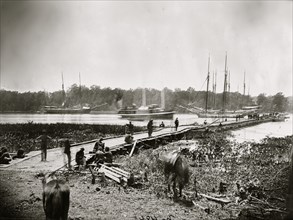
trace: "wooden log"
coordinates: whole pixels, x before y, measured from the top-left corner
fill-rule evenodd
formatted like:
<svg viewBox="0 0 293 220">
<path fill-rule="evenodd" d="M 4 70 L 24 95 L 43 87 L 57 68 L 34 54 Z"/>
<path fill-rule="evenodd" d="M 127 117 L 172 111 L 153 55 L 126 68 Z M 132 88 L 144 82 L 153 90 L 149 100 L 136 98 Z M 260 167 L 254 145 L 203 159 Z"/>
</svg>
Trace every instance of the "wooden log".
<svg viewBox="0 0 293 220">
<path fill-rule="evenodd" d="M 106 176 L 111 179 L 117 182 L 117 183 L 121 183 L 121 179 L 119 177 L 115 176 L 110 173 L 106 171 L 104 172 L 102 171 L 105 175 Z"/>
<path fill-rule="evenodd" d="M 208 199 L 209 200 L 217 202 L 222 204 L 226 204 L 231 203 L 231 201 L 226 199 L 217 198 L 207 195 L 200 193 L 197 194 L 201 196 L 202 196 Z"/>
<path fill-rule="evenodd" d="M 116 167 L 112 167 L 112 169 L 118 171 L 126 176 L 130 176 L 130 173 L 121 169 Z"/>
<path fill-rule="evenodd" d="M 118 167 L 122 165 L 118 163 L 117 163 L 105 163 L 103 164 L 109 167 Z"/>
<path fill-rule="evenodd" d="M 125 173 L 122 173 L 116 170 L 111 167 L 111 168 L 104 165 L 103 164 L 99 170 L 99 173 L 105 173 L 106 176 L 110 178 L 119 183 L 121 183 L 121 179 L 123 179 L 123 181 L 127 182 L 130 177 L 130 174 L 126 175 Z"/>
<path fill-rule="evenodd" d="M 288 212 L 282 210 L 276 209 L 265 209 L 266 212 L 278 212 L 284 214 L 288 214 Z"/>
<path fill-rule="evenodd" d="M 103 168 L 110 171 L 111 172 L 115 173 L 121 176 L 123 176 L 127 178 L 131 177 L 130 176 L 130 173 L 125 171 L 118 168 L 112 167 L 108 167 L 104 165 L 103 164 Z"/>
<path fill-rule="evenodd" d="M 89 166 L 89 169 L 92 175 L 92 184 L 95 184 L 95 175 L 94 174 L 91 166 Z"/>
<path fill-rule="evenodd" d="M 200 205 L 193 201 L 192 200 L 193 205 L 199 208 L 209 214 L 210 212 L 210 208 L 208 207 L 204 207 Z"/>
<path fill-rule="evenodd" d="M 99 173 L 104 173 L 106 177 L 107 177 L 119 183 L 121 183 L 121 179 L 124 179 L 122 180 L 127 181 L 127 178 L 124 178 L 119 175 L 112 172 L 103 168 L 100 168 L 99 171 Z"/>
<path fill-rule="evenodd" d="M 133 146 L 129 155 L 129 157 L 131 157 L 134 151 L 135 147 L 137 143 L 137 140 L 136 140 L 133 145 Z"/>
</svg>

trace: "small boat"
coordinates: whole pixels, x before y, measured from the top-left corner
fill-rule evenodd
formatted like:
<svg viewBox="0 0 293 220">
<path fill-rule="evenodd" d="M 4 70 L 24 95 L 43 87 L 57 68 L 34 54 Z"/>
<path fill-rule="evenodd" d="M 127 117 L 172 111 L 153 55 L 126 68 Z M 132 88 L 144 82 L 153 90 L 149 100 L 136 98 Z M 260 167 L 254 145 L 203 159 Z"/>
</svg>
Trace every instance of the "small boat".
<svg viewBox="0 0 293 220">
<path fill-rule="evenodd" d="M 281 122 L 285 121 L 285 117 L 275 117 L 271 120 L 274 122 Z"/>
<path fill-rule="evenodd" d="M 274 114 L 272 120 L 274 122 L 281 122 L 285 121 L 287 117 L 285 116 L 287 115 L 280 113 L 276 113 L 278 114 Z"/>
<path fill-rule="evenodd" d="M 169 111 L 164 108 L 165 105 L 164 88 L 161 93 L 161 97 L 162 107 L 161 107 L 157 104 L 146 105 L 146 94 L 145 89 L 143 89 L 142 94 L 142 106 L 140 107 L 138 109 L 134 103 L 132 106 L 125 107 L 119 110 L 118 113 L 121 117 L 130 120 L 138 121 L 142 121 L 154 119 L 162 119 L 169 120 L 173 119 L 173 115 L 175 114 L 175 111 L 169 110 Z"/>
</svg>

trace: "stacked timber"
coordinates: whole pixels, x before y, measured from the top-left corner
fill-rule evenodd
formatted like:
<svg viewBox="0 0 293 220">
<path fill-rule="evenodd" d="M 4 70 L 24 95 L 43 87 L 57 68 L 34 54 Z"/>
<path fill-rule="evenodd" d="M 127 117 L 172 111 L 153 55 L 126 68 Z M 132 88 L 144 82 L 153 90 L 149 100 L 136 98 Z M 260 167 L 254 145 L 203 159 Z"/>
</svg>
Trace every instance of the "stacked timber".
<svg viewBox="0 0 293 220">
<path fill-rule="evenodd" d="M 103 164 L 98 171 L 98 173 L 104 173 L 106 177 L 107 177 L 115 181 L 116 182 L 121 184 L 126 183 L 131 184 L 129 183 L 133 182 L 133 174 L 132 174 L 121 169 L 116 167 L 109 167 Z"/>
</svg>

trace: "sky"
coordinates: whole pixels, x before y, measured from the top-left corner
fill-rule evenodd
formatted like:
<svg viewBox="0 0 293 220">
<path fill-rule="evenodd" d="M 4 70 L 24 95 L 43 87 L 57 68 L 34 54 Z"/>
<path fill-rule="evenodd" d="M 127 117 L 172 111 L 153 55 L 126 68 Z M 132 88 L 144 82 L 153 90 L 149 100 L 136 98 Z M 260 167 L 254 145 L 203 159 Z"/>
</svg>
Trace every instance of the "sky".
<svg viewBox="0 0 293 220">
<path fill-rule="evenodd" d="M 1 6 L 0 89 L 23 91 L 56 91 L 61 89 L 63 75 L 66 90 L 74 83 L 79 84 L 79 73 L 81 77 L 81 84 L 89 87 L 93 85 L 112 88 L 133 89 L 140 87 L 160 89 L 167 87 L 171 89 L 179 88 L 185 90 L 190 87 L 196 90 L 205 90 L 208 70 L 208 59 L 210 55 L 210 71 L 211 75 L 209 87 L 212 90 L 213 73 L 217 71 L 217 93 L 224 92 L 225 55 L 227 52 L 227 68 L 230 73 L 231 92 L 238 91 L 243 94 L 244 75 L 245 71 L 246 94 L 256 96 L 261 93 L 272 95 L 280 92 L 289 97 L 292 93 L 292 1 L 222 1 L 217 1 L 1 1 Z"/>
</svg>

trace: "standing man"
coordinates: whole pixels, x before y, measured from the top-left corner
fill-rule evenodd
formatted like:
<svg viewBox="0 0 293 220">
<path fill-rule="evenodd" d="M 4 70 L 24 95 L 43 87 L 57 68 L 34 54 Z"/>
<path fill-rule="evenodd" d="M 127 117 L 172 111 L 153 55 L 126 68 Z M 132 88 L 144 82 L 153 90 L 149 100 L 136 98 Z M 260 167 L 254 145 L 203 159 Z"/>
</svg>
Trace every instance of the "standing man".
<svg viewBox="0 0 293 220">
<path fill-rule="evenodd" d="M 174 123 L 175 123 L 175 131 L 177 131 L 179 125 L 179 121 L 177 117 Z"/>
<path fill-rule="evenodd" d="M 126 124 L 125 127 L 125 134 L 128 134 L 129 132 L 129 124 Z"/>
<path fill-rule="evenodd" d="M 42 135 L 41 135 L 35 139 L 37 140 L 41 140 L 41 161 L 46 161 L 47 155 L 47 146 L 48 140 L 52 140 L 52 138 L 46 134 L 46 130 L 44 128 L 42 131 Z"/>
<path fill-rule="evenodd" d="M 71 170 L 71 153 L 70 149 L 71 147 L 70 143 L 68 139 L 67 138 L 64 142 L 64 154 L 67 155 L 68 161 L 68 169 Z"/>
<path fill-rule="evenodd" d="M 129 132 L 132 136 L 134 132 L 134 126 L 130 120 L 128 127 L 129 128 Z"/>
<path fill-rule="evenodd" d="M 149 138 L 152 134 L 153 130 L 153 120 L 150 120 L 147 125 L 148 133 Z"/>
</svg>

